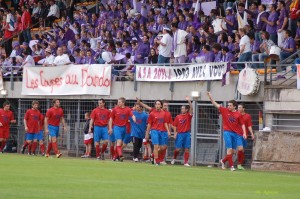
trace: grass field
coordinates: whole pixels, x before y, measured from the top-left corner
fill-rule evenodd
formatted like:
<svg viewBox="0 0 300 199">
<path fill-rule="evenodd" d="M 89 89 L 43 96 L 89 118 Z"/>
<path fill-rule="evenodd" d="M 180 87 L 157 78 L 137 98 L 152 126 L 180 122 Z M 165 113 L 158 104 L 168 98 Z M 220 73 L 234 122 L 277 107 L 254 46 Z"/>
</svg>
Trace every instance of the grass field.
<svg viewBox="0 0 300 199">
<path fill-rule="evenodd" d="M 10 154 L 0 154 L 0 199 L 37 198 L 55 198 L 59 199 L 72 198 L 180 198 L 184 198 L 225 199 L 229 198 L 246 199 L 262 199 L 300 199 L 300 174 L 273 172 L 239 171 L 233 172 L 226 170 L 224 171 L 217 168 L 198 167 L 168 166 L 154 166 L 150 164 L 127 162 L 97 161 L 93 159 L 86 160 L 81 159 L 63 158 L 59 159 L 53 158 L 36 157 L 24 155 Z"/>
</svg>

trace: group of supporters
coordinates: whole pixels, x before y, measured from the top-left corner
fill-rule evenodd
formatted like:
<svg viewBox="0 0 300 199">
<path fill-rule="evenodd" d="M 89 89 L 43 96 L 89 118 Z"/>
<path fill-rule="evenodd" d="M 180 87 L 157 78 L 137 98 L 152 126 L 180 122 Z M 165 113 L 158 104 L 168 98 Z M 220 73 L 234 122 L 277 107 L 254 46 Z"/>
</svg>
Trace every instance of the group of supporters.
<svg viewBox="0 0 300 199">
<path fill-rule="evenodd" d="M 98 102 L 98 106 L 90 114 L 86 112 L 85 116 L 86 122 L 83 130 L 84 134 L 84 143 L 86 146 L 86 152 L 81 158 L 86 158 L 91 157 L 91 152 L 92 144 L 95 144 L 96 156 L 97 160 L 104 160 L 104 155 L 110 143 L 110 156 L 115 161 L 124 161 L 123 150 L 132 140 L 133 144 L 133 161 L 138 162 L 140 151 L 143 145 L 143 143 L 145 147 L 143 160 L 148 160 L 152 159 L 152 163 L 157 165 L 166 164 L 165 159 L 169 137 L 173 129 L 175 144 L 174 157 L 170 164 L 174 164 L 181 148 L 184 150 L 184 166 L 189 166 L 189 151 L 191 144 L 191 123 L 193 115 L 193 109 L 190 99 L 186 97 L 188 104 L 181 107 L 181 113 L 175 117 L 173 122 L 171 113 L 168 110 L 168 101 L 155 100 L 154 108 L 147 105 L 137 98 L 135 106 L 131 108 L 125 106 L 126 99 L 121 97 L 114 108 L 110 110 L 105 107 L 105 100 L 101 98 Z M 28 109 L 24 117 L 24 125 L 26 133 L 26 139 L 21 151 L 23 154 L 28 146 L 28 154 L 35 155 L 37 146 L 39 141 L 41 154 L 48 158 L 52 149 L 58 159 L 63 154 L 58 151 L 57 139 L 61 122 L 65 131 L 67 130 L 64 118 L 63 110 L 60 106 L 60 101 L 56 99 L 53 102 L 53 107 L 47 110 L 45 118 L 39 110 L 39 101 L 32 101 L 32 108 Z M 225 168 L 225 164 L 228 160 L 232 172 L 235 170 L 233 163 L 232 155 L 237 153 L 238 164 L 237 168 L 243 170 L 242 164 L 244 163 L 244 149 L 247 145 L 247 138 L 250 131 L 253 140 L 252 120 L 250 115 L 245 112 L 245 104 L 237 105 L 236 101 L 232 100 L 228 102 L 228 108 L 223 107 L 214 101 L 210 93 L 207 94 L 212 103 L 219 111 L 223 119 L 224 138 L 227 151 L 226 157 L 220 161 L 223 170 Z M 10 109 L 10 104 L 5 102 L 2 109 L 0 109 L 0 150 L 3 151 L 6 141 L 9 137 L 9 124 L 16 122 Z M 47 150 L 45 153 L 45 147 L 43 141 L 43 130 L 45 130 L 45 134 L 49 137 Z M 144 108 L 150 113 L 145 113 Z M 100 148 L 100 142 L 102 142 L 102 146 Z"/>
</svg>

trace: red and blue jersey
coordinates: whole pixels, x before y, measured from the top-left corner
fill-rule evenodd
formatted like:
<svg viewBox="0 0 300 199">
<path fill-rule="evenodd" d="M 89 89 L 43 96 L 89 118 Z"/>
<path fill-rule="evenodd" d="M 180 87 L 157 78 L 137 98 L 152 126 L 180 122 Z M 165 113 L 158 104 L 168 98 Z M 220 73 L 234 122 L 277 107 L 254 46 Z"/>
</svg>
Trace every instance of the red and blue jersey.
<svg viewBox="0 0 300 199">
<path fill-rule="evenodd" d="M 177 133 L 181 133 L 190 132 L 191 130 L 191 124 L 192 118 L 193 116 L 189 113 L 185 113 L 187 114 L 181 114 L 176 116 L 174 121 L 173 126 L 175 126 L 177 129 Z"/>
<path fill-rule="evenodd" d="M 166 112 L 162 110 L 152 110 L 148 118 L 148 119 L 147 123 L 151 125 L 151 129 L 154 130 L 162 131 L 166 131 L 165 124 L 168 120 L 166 114 Z"/>
<path fill-rule="evenodd" d="M 129 118 L 132 116 L 133 116 L 131 109 L 128 107 L 126 107 L 122 108 L 118 106 L 118 107 L 113 108 L 111 114 L 110 119 L 111 117 L 113 121 L 113 125 L 122 127 L 123 126 L 125 127 L 128 122 Z"/>
<path fill-rule="evenodd" d="M 40 120 L 40 116 L 41 114 L 39 110 L 32 109 L 28 109 L 26 112 L 24 119 L 26 120 L 27 127 L 28 129 L 27 133 L 39 133 L 40 128 L 39 124 Z"/>
<path fill-rule="evenodd" d="M 235 133 L 239 135 L 243 135 L 242 125 L 244 125 L 244 121 L 240 112 L 236 111 L 233 112 L 228 109 L 221 106 L 219 109 L 220 112 L 222 116 L 223 123 L 223 127 L 224 131 L 230 131 Z"/>
<path fill-rule="evenodd" d="M 93 119 L 95 127 L 96 126 L 107 126 L 109 121 L 110 115 L 110 111 L 108 109 L 104 108 L 103 108 L 98 107 L 94 109 L 91 114 L 91 118 Z"/>
<path fill-rule="evenodd" d="M 64 116 L 63 111 L 63 109 L 61 108 L 55 108 L 53 107 L 49 109 L 48 110 L 46 114 L 47 119 L 48 117 L 48 124 L 54 126 L 58 126 L 60 125 L 60 121 L 63 116 Z"/>
</svg>

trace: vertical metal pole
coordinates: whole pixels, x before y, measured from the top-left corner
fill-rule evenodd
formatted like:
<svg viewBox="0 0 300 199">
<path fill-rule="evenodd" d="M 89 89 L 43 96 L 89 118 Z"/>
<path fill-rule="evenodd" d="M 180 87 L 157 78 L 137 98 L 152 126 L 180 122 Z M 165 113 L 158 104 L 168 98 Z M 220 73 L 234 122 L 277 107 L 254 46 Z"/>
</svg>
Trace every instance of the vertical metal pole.
<svg viewBox="0 0 300 199">
<path fill-rule="evenodd" d="M 223 139 L 223 119 L 221 115 L 220 116 L 219 120 L 220 124 L 220 133 L 221 149 L 222 153 L 220 153 L 221 155 L 220 159 L 223 157 L 225 157 L 225 155 L 227 152 L 226 153 L 226 148 L 225 143 Z M 223 107 L 226 107 L 226 102 L 223 102 Z"/>
<path fill-rule="evenodd" d="M 78 100 L 77 113 L 77 117 L 75 127 L 75 131 L 76 139 L 75 137 L 76 143 L 75 141 L 76 147 L 76 157 L 78 157 L 79 151 L 79 135 L 82 135 L 79 133 L 80 119 L 80 114 L 81 106 L 81 102 L 82 101 Z"/>
<path fill-rule="evenodd" d="M 191 132 L 191 154 L 190 158 L 191 165 L 195 166 L 196 164 L 197 155 L 196 152 L 197 140 L 197 136 L 196 136 L 198 132 L 197 133 L 198 128 L 197 130 L 198 115 L 197 100 L 198 99 L 194 98 L 192 105 L 193 106 L 194 114 L 192 121 Z"/>
<path fill-rule="evenodd" d="M 11 69 L 10 80 L 11 86 L 11 90 L 14 90 L 14 86 L 13 73 L 13 68 L 14 70 L 13 66 Z"/>
<path fill-rule="evenodd" d="M 138 84 L 136 80 L 136 73 L 134 73 L 134 91 L 137 91 Z"/>
<path fill-rule="evenodd" d="M 21 127 L 21 99 L 19 99 L 18 102 L 18 108 L 17 119 L 18 117 L 17 124 L 17 130 L 18 128 L 17 133 L 18 131 L 17 136 L 18 143 L 16 144 L 18 144 L 17 148 L 18 147 L 17 149 L 21 148 L 22 144 L 22 140 L 23 140 L 21 137 L 22 132 Z"/>
</svg>

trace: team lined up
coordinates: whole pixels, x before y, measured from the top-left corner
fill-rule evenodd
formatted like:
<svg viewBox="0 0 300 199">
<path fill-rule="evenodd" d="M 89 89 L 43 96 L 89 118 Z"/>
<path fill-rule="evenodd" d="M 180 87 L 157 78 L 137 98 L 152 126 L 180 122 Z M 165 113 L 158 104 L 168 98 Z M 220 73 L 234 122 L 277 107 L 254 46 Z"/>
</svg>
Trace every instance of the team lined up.
<svg viewBox="0 0 300 199">
<path fill-rule="evenodd" d="M 184 165 L 189 167 L 189 151 L 191 144 L 191 123 L 193 115 L 193 109 L 190 99 L 186 97 L 189 105 L 183 105 L 181 108 L 181 114 L 177 115 L 173 123 L 171 114 L 168 110 L 168 102 L 164 101 L 156 100 L 153 108 L 147 105 L 138 99 L 133 108 L 125 106 L 126 98 L 120 97 L 117 104 L 112 110 L 105 109 L 105 100 L 101 98 L 98 102 L 98 106 L 90 114 L 86 113 L 85 118 L 87 122 L 84 127 L 84 137 L 86 148 L 86 152 L 82 157 L 91 157 L 91 146 L 94 140 L 97 160 L 104 159 L 104 154 L 110 142 L 110 153 L 113 160 L 124 161 L 123 150 L 132 140 L 133 144 L 133 160 L 137 162 L 142 145 L 145 144 L 144 160 L 152 158 L 155 165 L 165 164 L 165 159 L 168 142 L 173 128 L 175 143 L 174 157 L 170 164 L 174 164 L 177 157 L 181 149 L 184 149 Z M 45 118 L 40 112 L 38 101 L 32 101 L 32 108 L 28 109 L 24 117 L 24 125 L 26 133 L 26 140 L 22 148 L 23 154 L 28 146 L 28 154 L 35 155 L 37 146 L 39 141 L 40 147 L 40 152 L 48 158 L 52 148 L 57 158 L 61 157 L 62 153 L 59 152 L 57 145 L 57 138 L 59 135 L 59 127 L 61 122 L 65 132 L 67 130 L 64 118 L 63 110 L 60 106 L 60 101 L 56 99 L 53 102 L 53 107 L 47 110 Z M 225 164 L 228 160 L 231 170 L 235 170 L 233 163 L 232 156 L 237 148 L 238 166 L 239 169 L 243 169 L 242 165 L 244 161 L 244 149 L 247 144 L 246 140 L 249 132 L 251 133 L 251 137 L 254 138 L 252 127 L 252 123 L 251 116 L 245 112 L 244 104 L 240 104 L 236 111 L 237 103 L 233 100 L 229 101 L 227 108 L 223 107 L 215 102 L 209 92 L 208 96 L 212 103 L 219 111 L 223 119 L 224 138 L 227 151 L 226 157 L 220 161 L 222 168 L 225 169 Z M 6 102 L 3 109 L 0 109 L 0 149 L 2 152 L 9 135 L 9 123 L 16 123 L 10 108 L 10 104 Z M 47 151 L 45 152 L 43 129 L 49 137 Z M 143 112 L 144 107 L 149 113 Z M 102 140 L 102 148 L 99 147 Z M 153 145 L 153 154 L 152 152 L 151 145 Z"/>
</svg>

